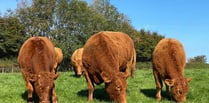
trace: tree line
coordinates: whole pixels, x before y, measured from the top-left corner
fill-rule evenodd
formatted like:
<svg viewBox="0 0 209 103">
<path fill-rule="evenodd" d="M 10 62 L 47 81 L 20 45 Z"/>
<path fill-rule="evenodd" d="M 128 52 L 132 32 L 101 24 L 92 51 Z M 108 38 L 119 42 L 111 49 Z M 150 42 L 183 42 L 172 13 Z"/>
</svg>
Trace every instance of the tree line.
<svg viewBox="0 0 209 103">
<path fill-rule="evenodd" d="M 61 48 L 63 52 L 64 58 L 60 70 L 64 71 L 69 69 L 71 67 L 70 58 L 73 52 L 77 49 L 83 46 L 88 38 L 95 33 L 101 31 L 120 31 L 128 34 L 132 38 L 134 42 L 137 55 L 137 61 L 142 62 L 147 62 L 151 61 L 151 55 L 154 48 L 157 43 L 164 37 L 156 32 L 147 31 L 143 29 L 137 31 L 131 24 L 131 20 L 124 14 L 118 11 L 117 8 L 112 5 L 109 0 L 92 0 L 92 3 L 88 4 L 86 1 L 76 0 L 22 0 L 18 2 L 17 10 L 8 10 L 5 14 L 0 16 L 0 59 L 8 58 L 6 59 L 16 58 L 18 54 L 20 47 L 26 39 L 32 36 L 45 36 L 51 39 L 57 47 Z"/>
</svg>

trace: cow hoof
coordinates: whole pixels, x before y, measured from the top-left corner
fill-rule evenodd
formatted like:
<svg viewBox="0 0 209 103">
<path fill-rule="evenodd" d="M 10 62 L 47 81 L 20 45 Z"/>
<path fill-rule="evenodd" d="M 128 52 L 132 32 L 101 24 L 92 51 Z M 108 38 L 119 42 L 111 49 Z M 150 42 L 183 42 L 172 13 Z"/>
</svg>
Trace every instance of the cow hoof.
<svg viewBox="0 0 209 103">
<path fill-rule="evenodd" d="M 56 97 L 53 98 L 53 103 L 58 103 L 58 98 Z"/>
<path fill-rule="evenodd" d="M 88 101 L 93 101 L 93 98 L 88 98 Z"/>
<path fill-rule="evenodd" d="M 160 101 L 161 100 L 161 96 L 156 96 L 156 100 Z"/>
<path fill-rule="evenodd" d="M 77 77 L 80 78 L 81 78 L 82 75 L 81 74 L 77 74 Z"/>
</svg>

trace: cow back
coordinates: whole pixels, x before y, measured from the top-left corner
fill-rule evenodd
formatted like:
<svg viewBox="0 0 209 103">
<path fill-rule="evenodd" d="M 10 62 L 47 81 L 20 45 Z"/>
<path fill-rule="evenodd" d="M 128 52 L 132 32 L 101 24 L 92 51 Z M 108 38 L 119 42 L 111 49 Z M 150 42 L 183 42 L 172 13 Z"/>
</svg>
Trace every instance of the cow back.
<svg viewBox="0 0 209 103">
<path fill-rule="evenodd" d="M 121 32 L 110 32 L 106 31 L 104 32 L 100 32 L 96 34 L 89 38 L 84 46 L 83 57 L 83 63 L 90 73 L 91 74 L 95 76 L 95 81 L 97 77 L 99 82 L 100 80 L 98 79 L 101 79 L 99 75 L 100 75 L 101 71 L 105 71 L 106 72 L 110 75 L 114 75 L 116 73 L 120 71 L 125 71 L 128 61 L 129 61 L 133 58 L 134 52 L 135 54 L 134 44 L 132 40 L 128 35 Z"/>
<path fill-rule="evenodd" d="M 83 48 L 78 48 L 80 49 L 76 49 L 73 53 L 71 57 L 71 60 L 73 64 L 76 64 L 74 63 L 78 61 L 82 62 L 82 60 Z"/>
<path fill-rule="evenodd" d="M 47 38 L 45 37 L 32 37 L 25 41 L 25 42 L 22 46 L 19 53 L 18 58 L 18 62 L 22 70 L 22 71 L 29 72 L 35 74 L 39 72 L 51 72 L 53 70 L 53 66 L 55 62 L 56 59 L 54 47 L 53 43 Z"/>
<path fill-rule="evenodd" d="M 56 57 L 57 64 L 60 64 L 62 62 L 63 58 L 63 54 L 61 49 L 57 47 L 55 47 Z"/>
<path fill-rule="evenodd" d="M 184 49 L 181 43 L 175 39 L 171 39 L 167 38 L 166 39 L 162 39 L 157 45 L 153 53 L 153 66 L 155 66 L 156 71 L 158 71 L 160 75 L 164 78 L 174 78 L 178 76 L 182 76 L 183 74 L 184 67 L 186 62 L 186 57 Z M 169 77 L 166 77 L 167 76 Z"/>
<path fill-rule="evenodd" d="M 76 49 L 73 53 L 71 57 L 71 63 L 72 63 L 74 68 L 73 68 L 75 73 L 77 76 L 81 76 L 83 71 L 82 66 L 83 68 L 82 62 L 83 48 L 78 48 L 80 49 Z"/>
</svg>

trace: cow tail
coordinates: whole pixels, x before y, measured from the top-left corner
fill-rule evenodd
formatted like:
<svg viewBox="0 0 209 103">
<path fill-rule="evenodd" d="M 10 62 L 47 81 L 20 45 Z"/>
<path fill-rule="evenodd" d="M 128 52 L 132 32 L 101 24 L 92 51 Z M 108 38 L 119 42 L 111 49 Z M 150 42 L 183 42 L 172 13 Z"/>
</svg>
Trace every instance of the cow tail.
<svg viewBox="0 0 209 103">
<path fill-rule="evenodd" d="M 135 76 L 134 75 L 134 73 L 136 69 L 136 51 L 134 49 L 133 51 L 132 63 L 131 68 L 131 77 Z"/>
</svg>

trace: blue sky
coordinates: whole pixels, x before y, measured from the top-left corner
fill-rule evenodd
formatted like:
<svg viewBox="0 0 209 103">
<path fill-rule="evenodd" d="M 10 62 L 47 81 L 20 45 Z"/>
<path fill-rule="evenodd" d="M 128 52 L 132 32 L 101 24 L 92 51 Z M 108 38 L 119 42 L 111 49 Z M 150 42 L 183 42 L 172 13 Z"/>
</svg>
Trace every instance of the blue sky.
<svg viewBox="0 0 209 103">
<path fill-rule="evenodd" d="M 142 29 L 149 30 L 153 32 L 157 32 L 160 34 L 166 36 L 164 37 L 174 38 L 178 39 L 184 46 L 186 52 L 187 58 L 188 58 L 200 55 L 206 55 L 208 59 L 208 63 L 209 61 L 209 0 L 110 0 L 111 4 L 115 6 L 118 10 L 120 12 L 124 14 L 131 20 L 131 25 L 138 30 Z M 0 0 L 0 9 L 1 15 L 7 9 L 12 8 L 10 9 L 15 9 L 17 5 L 17 1 L 21 1 L 19 0 Z M 87 0 L 88 2 L 92 0 Z"/>
<path fill-rule="evenodd" d="M 110 0 L 112 5 L 113 5 L 122 13 L 123 13 L 128 16 L 131 21 L 131 23 L 135 28 L 139 30 L 143 28 L 143 29 L 152 31 L 164 35 L 165 37 L 178 39 L 184 46 L 186 52 L 187 58 L 193 57 L 199 55 L 206 55 L 208 59 L 206 60 L 209 61 L 209 0 L 119 0 Z"/>
</svg>

